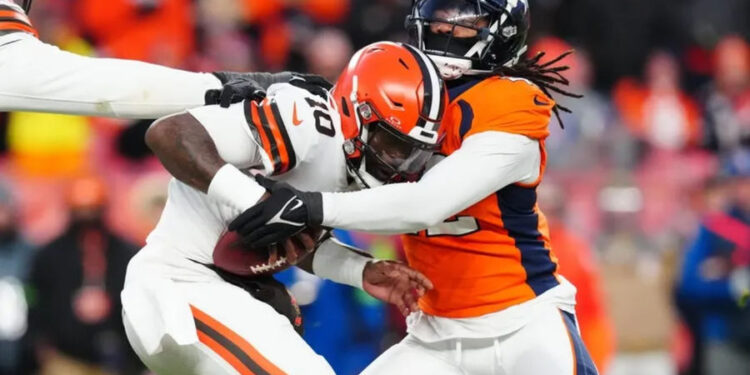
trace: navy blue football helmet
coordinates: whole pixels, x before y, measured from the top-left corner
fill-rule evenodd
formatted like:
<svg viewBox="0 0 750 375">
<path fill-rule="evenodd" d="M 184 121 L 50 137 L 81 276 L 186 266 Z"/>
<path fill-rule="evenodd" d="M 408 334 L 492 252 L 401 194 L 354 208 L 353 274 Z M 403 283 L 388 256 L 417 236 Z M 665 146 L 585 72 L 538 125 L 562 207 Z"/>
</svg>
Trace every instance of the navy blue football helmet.
<svg viewBox="0 0 750 375">
<path fill-rule="evenodd" d="M 410 43 L 419 48 L 431 57 L 439 67 L 444 78 L 455 79 L 464 74 L 479 74 L 489 72 L 500 66 L 511 66 L 518 62 L 519 58 L 527 49 L 526 40 L 530 24 L 528 0 L 413 0 L 411 14 L 407 17 L 406 24 L 410 37 Z M 476 31 L 466 33 L 466 29 Z M 461 34 L 471 34 L 467 38 Z"/>
</svg>

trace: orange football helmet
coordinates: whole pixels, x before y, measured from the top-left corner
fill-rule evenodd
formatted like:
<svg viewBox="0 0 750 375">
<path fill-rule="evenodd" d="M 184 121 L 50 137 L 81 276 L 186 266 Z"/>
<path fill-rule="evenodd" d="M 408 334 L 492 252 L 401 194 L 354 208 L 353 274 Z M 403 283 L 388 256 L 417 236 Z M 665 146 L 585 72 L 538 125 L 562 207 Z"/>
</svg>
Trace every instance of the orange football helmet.
<svg viewBox="0 0 750 375">
<path fill-rule="evenodd" d="M 350 172 L 364 188 L 394 182 L 415 181 L 421 176 L 428 160 L 439 147 L 445 132 L 441 125 L 442 117 L 448 102 L 447 90 L 434 63 L 421 51 L 405 44 L 389 42 L 378 42 L 365 47 L 355 54 L 333 88 L 331 94 L 341 116 L 341 125 L 345 140 L 344 148 Z"/>
</svg>

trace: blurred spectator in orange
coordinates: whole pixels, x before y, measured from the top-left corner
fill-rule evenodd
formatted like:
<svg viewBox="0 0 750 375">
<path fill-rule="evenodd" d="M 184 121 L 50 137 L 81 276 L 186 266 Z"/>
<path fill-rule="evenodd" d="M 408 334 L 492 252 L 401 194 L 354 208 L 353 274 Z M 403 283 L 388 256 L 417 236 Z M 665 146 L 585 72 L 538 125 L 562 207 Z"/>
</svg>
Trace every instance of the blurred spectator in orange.
<svg viewBox="0 0 750 375">
<path fill-rule="evenodd" d="M 286 19 L 280 18 L 278 20 L 266 22 L 261 28 L 258 40 L 260 49 L 260 57 L 263 61 L 267 70 L 274 71 L 278 71 L 283 70 L 289 59 L 292 45 L 292 33 L 290 25 Z"/>
<path fill-rule="evenodd" d="M 280 16 L 285 7 L 284 0 L 241 0 L 242 6 L 242 10 L 245 20 L 248 24 L 256 24 L 266 20 Z M 215 0 L 209 0 L 209 2 L 218 2 Z"/>
<path fill-rule="evenodd" d="M 41 249 L 34 258 L 30 282 L 35 298 L 30 310 L 30 330 L 40 365 L 41 374 L 93 374 L 138 373 L 140 364 L 130 350 L 122 326 L 120 311 L 120 292 L 123 286 L 126 267 L 136 247 L 119 239 L 107 228 L 102 216 L 107 204 L 106 186 L 98 179 L 90 177 L 74 180 L 66 196 L 70 211 L 70 224 L 63 234 Z"/>
<path fill-rule="evenodd" d="M 287 8 L 286 0 L 242 0 L 242 12 L 246 26 L 250 26 L 258 45 L 257 46 L 259 52 L 258 57 L 264 64 L 264 69 L 275 71 L 283 70 L 289 59 L 292 47 L 292 31 L 288 20 L 284 13 Z M 211 0 L 214 4 L 217 0 Z"/>
<path fill-rule="evenodd" d="M 0 184 L 0 375 L 10 375 L 23 373 L 20 362 L 23 349 L 22 339 L 27 329 L 27 302 L 24 291 L 24 285 L 27 281 L 33 253 L 32 247 L 21 237 L 20 232 L 16 202 L 7 186 Z"/>
<path fill-rule="evenodd" d="M 348 37 L 343 31 L 333 28 L 326 28 L 315 33 L 305 45 L 304 54 L 308 64 L 308 72 L 320 75 L 332 82 L 335 82 L 339 74 L 347 64 L 353 52 L 353 47 Z"/>
<path fill-rule="evenodd" d="M 741 146 L 750 147 L 750 46 L 739 36 L 730 36 L 725 38 L 718 44 L 714 53 L 714 81 L 708 89 L 704 99 L 704 104 L 706 115 L 706 144 L 708 148 L 724 153 L 734 150 Z"/>
<path fill-rule="evenodd" d="M 750 151 L 735 153 L 725 167 L 730 200 L 722 212 L 711 212 L 702 221 L 696 237 L 685 252 L 681 275 L 677 287 L 677 304 L 683 318 L 692 332 L 694 339 L 694 359 L 692 373 L 708 375 L 745 375 L 750 373 L 750 311 L 747 307 L 747 300 L 750 295 Z"/>
<path fill-rule="evenodd" d="M 300 8 L 308 14 L 316 23 L 323 24 L 336 24 L 345 20 L 350 10 L 350 0 L 302 0 L 300 3 Z"/>
<path fill-rule="evenodd" d="M 105 55 L 120 58 L 140 60 L 171 66 L 182 66 L 194 50 L 194 27 L 193 6 L 191 0 L 112 0 L 108 1 L 90 0 L 76 0 L 74 4 L 77 24 L 83 34 L 93 38 Z"/>
<path fill-rule="evenodd" d="M 310 16 L 316 24 L 334 24 L 342 22 L 349 15 L 350 7 L 350 0 L 241 0 L 243 13 L 245 20 L 250 24 L 255 24 L 273 19 L 278 19 L 286 9 L 294 7 Z"/>
<path fill-rule="evenodd" d="M 539 204 L 543 206 L 548 220 L 551 242 L 559 263 L 559 272 L 577 287 L 576 302 L 576 314 L 580 327 L 581 335 L 597 368 L 601 374 L 606 374 L 615 352 L 615 339 L 614 326 L 607 310 L 602 281 L 595 254 L 585 239 L 566 227 L 562 220 L 565 209 L 565 196 L 561 189 L 553 185 L 548 185 L 539 191 Z"/>
<path fill-rule="evenodd" d="M 293 24 L 287 15 L 290 10 L 297 10 L 300 14 L 308 17 L 313 24 L 320 25 L 340 24 L 349 16 L 350 0 L 243 0 L 242 7 L 245 22 L 256 31 L 259 51 L 259 57 L 264 63 L 264 68 L 268 70 L 282 70 L 289 64 L 294 45 L 302 44 L 294 38 L 303 36 L 297 28 L 308 30 L 303 20 L 298 18 Z M 336 50 L 341 45 L 324 45 L 320 53 L 338 55 L 350 50 L 351 46 L 345 47 L 344 52 Z M 308 53 L 306 45 L 302 47 L 304 55 Z M 350 44 L 347 37 L 346 44 Z M 347 60 L 351 52 L 347 53 Z M 329 50 L 325 47 L 334 47 Z"/>
<path fill-rule="evenodd" d="M 677 62 L 673 56 L 663 51 L 659 51 L 652 54 L 648 59 L 646 65 L 646 85 L 642 86 L 630 78 L 625 78 L 616 84 L 613 93 L 614 102 L 623 120 L 633 134 L 647 144 L 657 149 L 678 151 L 696 145 L 700 142 L 702 134 L 701 114 L 695 102 L 685 93 L 680 89 L 680 70 Z"/>
</svg>

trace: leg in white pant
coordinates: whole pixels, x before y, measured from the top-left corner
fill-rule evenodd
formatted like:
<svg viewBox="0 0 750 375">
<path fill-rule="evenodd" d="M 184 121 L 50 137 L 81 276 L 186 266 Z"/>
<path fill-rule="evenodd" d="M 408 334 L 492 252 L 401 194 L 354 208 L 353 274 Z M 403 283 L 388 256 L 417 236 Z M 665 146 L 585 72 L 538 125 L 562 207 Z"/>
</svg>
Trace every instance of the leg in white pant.
<svg viewBox="0 0 750 375">
<path fill-rule="evenodd" d="M 424 343 L 410 335 L 403 340 L 389 349 L 381 355 L 363 371 L 362 375 L 399 374 L 407 374 L 416 375 L 421 374 L 444 375 L 459 375 L 463 374 L 460 368 L 456 366 L 450 357 L 450 353 L 446 353 L 441 347 Z"/>
<path fill-rule="evenodd" d="M 597 375 L 596 370 L 582 342 L 575 326 L 575 317 L 562 312 L 553 306 L 549 306 L 540 311 L 538 315 L 521 329 L 505 336 L 493 338 L 469 339 L 454 339 L 431 343 L 423 342 L 411 335 L 378 357 L 362 374 L 366 375 L 406 374 L 411 375 L 544 375 Z"/>
<path fill-rule="evenodd" d="M 501 364 L 506 373 L 512 375 L 598 375 L 597 371 L 581 339 L 576 326 L 575 317 L 571 314 L 563 312 L 553 307 L 549 307 L 523 328 L 500 342 Z"/>
<path fill-rule="evenodd" d="M 335 374 L 325 359 L 315 353 L 296 332 L 287 319 L 274 311 L 270 306 L 251 297 L 246 291 L 225 282 L 204 282 L 186 283 L 175 283 L 176 288 L 187 297 L 195 321 L 199 342 L 189 345 L 178 345 L 167 336 L 162 341 L 162 349 L 158 354 L 149 355 L 145 352 L 126 313 L 124 319 L 129 341 L 143 362 L 152 370 L 159 374 L 280 374 L 299 375 Z"/>
</svg>

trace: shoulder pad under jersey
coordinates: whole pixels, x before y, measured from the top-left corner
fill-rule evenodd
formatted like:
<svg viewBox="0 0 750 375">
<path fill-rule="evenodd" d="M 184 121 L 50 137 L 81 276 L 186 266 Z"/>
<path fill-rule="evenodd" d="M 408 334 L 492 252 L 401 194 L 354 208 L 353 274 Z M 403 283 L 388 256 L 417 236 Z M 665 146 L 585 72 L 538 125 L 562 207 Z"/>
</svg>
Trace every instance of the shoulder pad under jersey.
<svg viewBox="0 0 750 375">
<path fill-rule="evenodd" d="M 330 129 L 332 137 L 335 133 L 331 110 L 322 99 L 304 90 L 288 84 L 273 84 L 268 90 L 266 99 L 260 102 L 246 100 L 245 105 L 245 116 L 249 126 L 258 136 L 263 151 L 262 155 L 268 159 L 272 168 L 267 172 L 277 175 L 285 173 L 291 170 L 306 158 L 308 154 L 318 142 L 319 137 L 328 135 L 325 130 Z"/>
<path fill-rule="evenodd" d="M 544 139 L 549 134 L 548 126 L 555 102 L 535 85 L 526 79 L 509 77 L 491 77 L 478 82 L 456 96 L 448 107 L 446 118 L 453 123 L 458 125 L 449 126 L 448 130 L 457 133 L 450 135 L 458 139 L 463 139 L 472 134 L 485 131 L 501 131 L 523 135 L 536 139 Z"/>
</svg>

